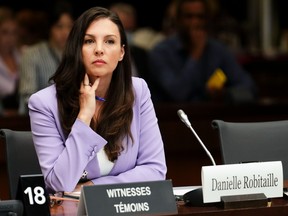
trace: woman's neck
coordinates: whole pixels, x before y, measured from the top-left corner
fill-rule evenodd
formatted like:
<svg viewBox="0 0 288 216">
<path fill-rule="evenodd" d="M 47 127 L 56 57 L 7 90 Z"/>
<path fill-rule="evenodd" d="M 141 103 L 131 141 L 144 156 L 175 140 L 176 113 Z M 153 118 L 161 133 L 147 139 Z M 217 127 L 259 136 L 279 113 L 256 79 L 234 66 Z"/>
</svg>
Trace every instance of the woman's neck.
<svg viewBox="0 0 288 216">
<path fill-rule="evenodd" d="M 97 96 L 106 100 L 108 99 L 106 98 L 105 98 L 107 94 L 110 84 L 111 80 L 111 77 L 101 77 L 100 80 L 100 82 L 96 91 L 96 96 Z M 91 78 L 90 81 L 91 83 L 95 83 L 94 82 L 96 78 Z"/>
</svg>

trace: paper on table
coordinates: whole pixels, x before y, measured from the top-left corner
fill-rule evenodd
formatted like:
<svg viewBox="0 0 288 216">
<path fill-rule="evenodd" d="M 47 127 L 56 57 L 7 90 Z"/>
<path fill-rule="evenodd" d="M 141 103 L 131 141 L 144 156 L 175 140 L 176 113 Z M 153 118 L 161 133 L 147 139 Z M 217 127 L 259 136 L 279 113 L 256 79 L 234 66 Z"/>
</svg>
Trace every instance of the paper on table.
<svg viewBox="0 0 288 216">
<path fill-rule="evenodd" d="M 182 196 L 183 195 L 188 192 L 192 190 L 194 190 L 201 187 L 202 186 L 182 186 L 180 187 L 173 187 L 173 191 L 174 195 Z"/>
</svg>

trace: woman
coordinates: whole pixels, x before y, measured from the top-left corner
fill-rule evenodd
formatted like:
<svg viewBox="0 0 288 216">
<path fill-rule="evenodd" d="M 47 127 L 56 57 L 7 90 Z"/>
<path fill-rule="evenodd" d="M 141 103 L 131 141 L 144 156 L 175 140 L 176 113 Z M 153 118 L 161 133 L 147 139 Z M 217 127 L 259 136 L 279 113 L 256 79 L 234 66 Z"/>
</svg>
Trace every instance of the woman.
<svg viewBox="0 0 288 216">
<path fill-rule="evenodd" d="M 27 103 L 28 100 L 31 95 L 32 94 L 50 85 L 49 79 L 55 72 L 61 60 L 63 51 L 70 31 L 73 25 L 74 21 L 73 11 L 71 5 L 65 1 L 60 1 L 58 0 L 53 7 L 47 18 L 48 22 L 47 34 L 45 39 L 40 41 L 37 43 L 25 48 L 23 54 L 20 65 L 20 78 L 19 91 L 20 97 L 19 114 L 28 114 Z"/>
<path fill-rule="evenodd" d="M 5 7 L 1 7 L 0 10 L 0 107 L 2 103 L 3 109 L 3 114 L 0 110 L 0 115 L 6 115 L 13 114 L 17 113 L 18 105 L 18 89 L 19 67 L 21 55 L 21 52 L 18 46 L 18 24 L 14 15 L 12 9 Z"/>
<path fill-rule="evenodd" d="M 164 180 L 167 172 L 163 143 L 154 109 L 146 82 L 142 78 L 131 77 L 131 64 L 128 45 L 123 26 L 116 14 L 104 8 L 94 7 L 83 13 L 76 21 L 70 33 L 61 63 L 55 74 L 51 79 L 56 83 L 36 93 L 31 96 L 28 103 L 33 138 L 40 163 L 47 187 L 54 191 L 73 191 L 79 182 L 85 181 L 84 185 Z"/>
</svg>

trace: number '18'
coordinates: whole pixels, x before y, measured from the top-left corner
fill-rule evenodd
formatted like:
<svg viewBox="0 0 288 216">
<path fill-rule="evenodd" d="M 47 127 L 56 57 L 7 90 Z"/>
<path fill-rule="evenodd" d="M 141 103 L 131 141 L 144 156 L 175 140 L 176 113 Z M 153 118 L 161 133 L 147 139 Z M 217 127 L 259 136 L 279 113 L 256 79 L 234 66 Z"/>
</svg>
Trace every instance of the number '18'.
<svg viewBox="0 0 288 216">
<path fill-rule="evenodd" d="M 39 205 L 41 205 L 45 203 L 46 202 L 46 198 L 44 194 L 44 189 L 42 187 L 38 186 L 36 186 L 33 191 L 32 193 L 32 189 L 31 187 L 27 187 L 25 191 L 24 189 L 24 193 L 28 195 L 29 200 L 29 204 L 32 205 L 34 205 L 34 202 Z M 33 193 L 34 191 L 34 195 Z"/>
</svg>

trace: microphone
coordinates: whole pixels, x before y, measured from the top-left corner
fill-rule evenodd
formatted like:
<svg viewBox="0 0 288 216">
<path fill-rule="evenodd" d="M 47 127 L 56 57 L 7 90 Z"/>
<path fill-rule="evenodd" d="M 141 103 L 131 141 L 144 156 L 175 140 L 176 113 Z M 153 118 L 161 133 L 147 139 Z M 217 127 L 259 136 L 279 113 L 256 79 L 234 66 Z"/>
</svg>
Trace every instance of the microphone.
<svg viewBox="0 0 288 216">
<path fill-rule="evenodd" d="M 215 166 L 216 164 L 214 160 L 214 159 L 211 154 L 206 147 L 202 141 L 194 130 L 187 116 L 184 112 L 183 110 L 179 109 L 177 112 L 178 115 L 181 120 L 193 133 L 205 151 L 206 153 L 209 157 L 213 165 Z"/>
<path fill-rule="evenodd" d="M 204 207 L 211 206 L 211 203 L 203 203 L 203 194 L 202 187 L 195 189 L 188 192 L 183 195 L 183 200 L 185 204 L 185 205 L 189 206 Z M 199 142 L 209 157 L 213 165 L 215 166 L 216 164 L 213 157 L 197 134 L 194 130 L 187 116 L 184 112 L 183 110 L 179 109 L 177 112 L 178 115 L 181 120 L 193 133 L 196 137 Z"/>
</svg>

